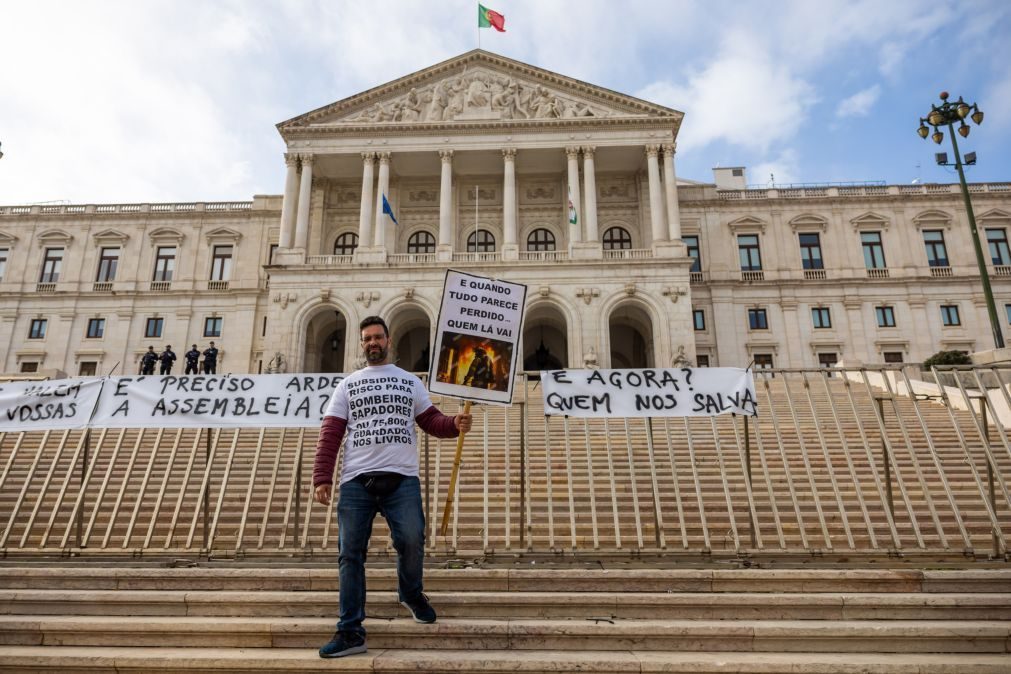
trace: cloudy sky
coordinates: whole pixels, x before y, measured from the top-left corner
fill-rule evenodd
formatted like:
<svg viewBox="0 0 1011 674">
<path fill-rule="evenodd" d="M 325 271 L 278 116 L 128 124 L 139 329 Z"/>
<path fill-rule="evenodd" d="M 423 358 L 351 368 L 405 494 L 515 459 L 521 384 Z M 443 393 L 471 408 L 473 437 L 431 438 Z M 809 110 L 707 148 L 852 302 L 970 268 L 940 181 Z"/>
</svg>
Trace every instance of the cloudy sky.
<svg viewBox="0 0 1011 674">
<path fill-rule="evenodd" d="M 477 47 L 476 1 L 143 0 L 34 0 L 0 5 L 0 204 L 239 200 L 283 191 L 283 144 L 274 127 L 276 123 Z M 481 30 L 483 49 L 681 110 L 687 114 L 679 137 L 679 176 L 710 181 L 713 166 L 746 165 L 750 183 L 887 181 L 955 182 L 954 170 L 935 166 L 932 154 L 940 148 L 916 136 L 918 122 L 943 89 L 979 103 L 987 117 L 961 146 L 977 152 L 980 163 L 969 170 L 969 181 L 1011 181 L 1011 2 L 992 0 L 924 3 L 918 0 L 814 0 L 667 2 L 639 0 L 486 0 L 485 5 L 506 15 L 507 34 Z"/>
</svg>

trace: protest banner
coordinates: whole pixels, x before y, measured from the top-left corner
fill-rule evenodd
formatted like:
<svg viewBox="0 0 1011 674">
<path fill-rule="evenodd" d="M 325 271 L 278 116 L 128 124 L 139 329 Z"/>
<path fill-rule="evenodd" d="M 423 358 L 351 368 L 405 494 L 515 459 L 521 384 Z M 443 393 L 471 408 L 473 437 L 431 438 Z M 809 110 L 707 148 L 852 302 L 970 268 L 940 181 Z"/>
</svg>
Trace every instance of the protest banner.
<svg viewBox="0 0 1011 674">
<path fill-rule="evenodd" d="M 523 285 L 447 270 L 442 303 L 440 308 L 434 351 L 436 357 L 432 359 L 429 388 L 431 392 L 479 402 L 507 405 L 512 401 L 514 377 L 519 356 L 518 345 L 521 334 L 527 287 Z"/>
<path fill-rule="evenodd" d="M 81 379 L 47 380 L 0 383 L 0 432 L 43 431 L 53 429 L 74 429 L 86 427 L 97 402 L 102 385 L 101 378 L 83 378 Z"/>
<path fill-rule="evenodd" d="M 223 375 L 108 377 L 91 425 L 98 428 L 183 427 L 319 427 L 334 388 L 345 376 L 341 374 L 275 374 L 271 375 Z"/>
<path fill-rule="evenodd" d="M 601 417 L 664 417 L 713 416 L 728 413 L 757 416 L 757 403 L 753 374 L 750 370 L 735 368 L 667 368 L 661 369 L 563 370 L 542 372 L 545 414 L 586 418 Z"/>
</svg>

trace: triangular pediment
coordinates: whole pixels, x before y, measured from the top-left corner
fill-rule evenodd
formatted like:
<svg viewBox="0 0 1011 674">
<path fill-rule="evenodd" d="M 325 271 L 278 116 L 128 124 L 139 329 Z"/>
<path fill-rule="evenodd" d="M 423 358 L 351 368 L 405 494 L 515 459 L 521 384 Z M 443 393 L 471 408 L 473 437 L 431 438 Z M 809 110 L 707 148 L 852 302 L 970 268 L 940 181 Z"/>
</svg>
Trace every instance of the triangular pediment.
<svg viewBox="0 0 1011 674">
<path fill-rule="evenodd" d="M 663 121 L 667 129 L 679 127 L 683 113 L 481 50 L 475 50 L 439 64 L 291 119 L 278 125 L 282 134 L 369 127 L 419 127 L 442 128 L 448 125 L 514 125 L 536 122 L 582 124 L 605 120 Z"/>
<path fill-rule="evenodd" d="M 867 212 L 850 220 L 852 226 L 856 229 L 868 228 L 875 229 L 887 229 L 890 223 L 888 219 L 881 215 L 873 212 Z"/>
<path fill-rule="evenodd" d="M 978 216 L 979 221 L 1006 221 L 1011 220 L 1011 214 L 1001 209 L 992 209 Z M 1006 224 L 1005 222 L 1000 224 Z"/>
</svg>

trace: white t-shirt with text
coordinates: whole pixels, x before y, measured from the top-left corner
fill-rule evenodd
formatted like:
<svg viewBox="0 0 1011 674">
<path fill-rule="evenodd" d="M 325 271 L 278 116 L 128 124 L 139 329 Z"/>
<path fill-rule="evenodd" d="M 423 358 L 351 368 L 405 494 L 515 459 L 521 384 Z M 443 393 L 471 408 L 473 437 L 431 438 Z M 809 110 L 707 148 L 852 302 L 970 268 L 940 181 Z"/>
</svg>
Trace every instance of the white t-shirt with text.
<svg viewBox="0 0 1011 674">
<path fill-rule="evenodd" d="M 415 417 L 429 408 L 432 404 L 428 391 L 418 377 L 392 364 L 378 366 L 368 366 L 344 378 L 335 389 L 324 415 L 347 419 L 347 425 L 343 467 L 340 481 L 341 485 L 365 472 L 383 471 L 418 477 L 419 469 Z"/>
</svg>

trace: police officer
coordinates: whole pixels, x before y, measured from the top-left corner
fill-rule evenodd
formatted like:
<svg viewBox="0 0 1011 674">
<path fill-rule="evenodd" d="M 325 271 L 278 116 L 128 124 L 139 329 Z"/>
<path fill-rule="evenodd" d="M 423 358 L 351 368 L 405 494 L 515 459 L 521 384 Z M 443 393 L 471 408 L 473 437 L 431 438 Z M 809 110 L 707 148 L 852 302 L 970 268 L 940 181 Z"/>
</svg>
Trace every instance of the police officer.
<svg viewBox="0 0 1011 674">
<path fill-rule="evenodd" d="M 204 360 L 203 363 L 203 370 L 204 374 L 216 374 L 216 367 L 218 355 L 218 350 L 215 346 L 215 343 L 212 341 L 209 348 L 203 351 Z"/>
<path fill-rule="evenodd" d="M 167 375 L 171 373 L 171 369 L 174 363 L 177 359 L 176 355 L 172 350 L 171 345 L 167 345 L 165 350 L 159 355 L 160 365 L 160 375 Z"/>
<path fill-rule="evenodd" d="M 199 374 L 199 363 L 198 363 L 201 353 L 198 349 L 196 344 L 193 344 L 190 351 L 186 352 L 184 358 L 185 356 L 186 365 L 185 374 Z"/>
<path fill-rule="evenodd" d="M 158 355 L 154 350 L 154 346 L 149 346 L 149 350 L 143 356 L 141 360 L 141 375 L 153 375 L 155 364 L 158 360 Z"/>
</svg>

